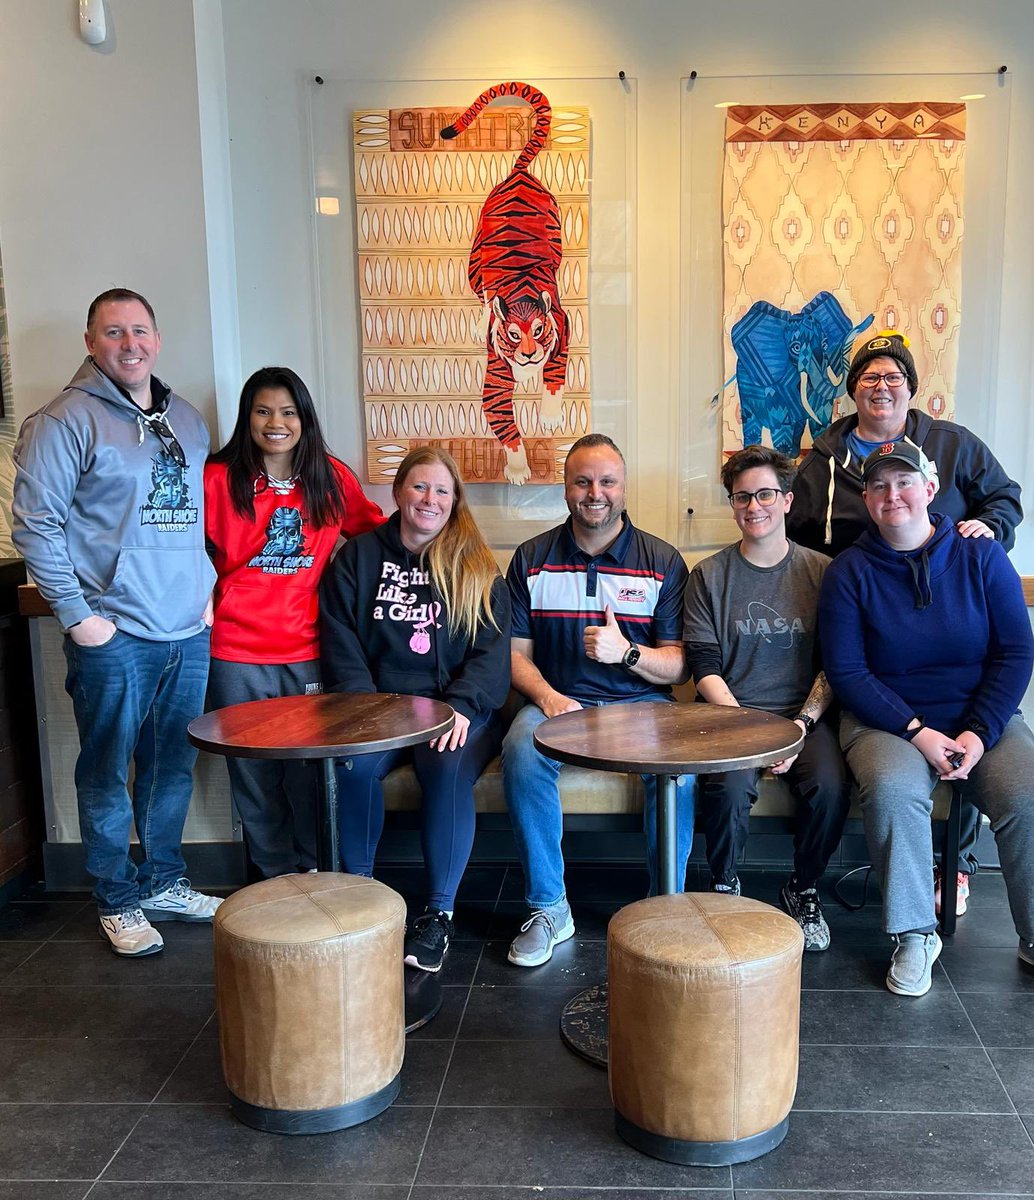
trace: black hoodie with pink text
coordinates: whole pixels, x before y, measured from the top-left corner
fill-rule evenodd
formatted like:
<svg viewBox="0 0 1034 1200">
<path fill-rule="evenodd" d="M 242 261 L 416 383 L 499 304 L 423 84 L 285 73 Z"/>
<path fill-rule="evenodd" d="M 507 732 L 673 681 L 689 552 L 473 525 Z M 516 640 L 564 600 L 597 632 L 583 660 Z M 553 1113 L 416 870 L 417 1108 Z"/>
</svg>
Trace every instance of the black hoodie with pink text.
<svg viewBox="0 0 1034 1200">
<path fill-rule="evenodd" d="M 468 718 L 499 708 L 505 702 L 510 684 L 510 608 L 508 591 L 500 576 L 492 586 L 491 601 L 495 625 L 483 621 L 473 639 L 450 631 L 444 601 L 431 580 L 429 568 L 402 544 L 398 512 L 379 528 L 347 541 L 320 583 L 320 643 L 324 690 L 342 692 L 392 692 L 441 699 Z"/>
</svg>

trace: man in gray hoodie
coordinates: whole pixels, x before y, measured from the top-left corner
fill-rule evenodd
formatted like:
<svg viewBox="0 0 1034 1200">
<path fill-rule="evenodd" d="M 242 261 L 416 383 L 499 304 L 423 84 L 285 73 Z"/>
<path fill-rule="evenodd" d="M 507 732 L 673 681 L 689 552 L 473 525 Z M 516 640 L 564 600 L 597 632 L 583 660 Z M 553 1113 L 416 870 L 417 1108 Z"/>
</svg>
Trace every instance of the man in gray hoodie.
<svg viewBox="0 0 1034 1200">
<path fill-rule="evenodd" d="M 207 678 L 211 590 L 215 576 L 204 547 L 202 471 L 209 445 L 208 429 L 195 409 L 152 374 L 161 343 L 151 304 L 137 293 L 121 288 L 104 292 L 90 304 L 85 339 L 89 354 L 62 394 L 25 420 L 15 449 L 14 540 L 34 580 L 65 632 L 66 688 L 72 699 L 81 744 L 75 772 L 81 834 L 103 932 L 116 954 L 132 957 L 161 952 L 164 943 L 152 920 L 210 921 L 219 901 L 193 890 L 186 878 L 180 840 L 191 796 L 195 751 L 187 739 L 186 725 L 202 711 Z M 144 857 L 139 867 L 128 853 L 134 821 Z M 128 763 L 136 764 L 132 800 L 127 789 Z"/>
</svg>

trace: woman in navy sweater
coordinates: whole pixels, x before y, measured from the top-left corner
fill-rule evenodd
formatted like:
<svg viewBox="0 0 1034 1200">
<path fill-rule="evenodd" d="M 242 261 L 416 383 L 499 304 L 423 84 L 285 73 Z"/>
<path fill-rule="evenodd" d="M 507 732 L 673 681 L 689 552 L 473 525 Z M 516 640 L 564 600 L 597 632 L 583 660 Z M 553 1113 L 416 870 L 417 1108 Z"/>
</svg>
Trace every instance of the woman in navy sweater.
<svg viewBox="0 0 1034 1200">
<path fill-rule="evenodd" d="M 1017 711 L 1034 666 L 1034 645 L 1019 578 L 1001 546 L 991 538 L 961 538 L 951 521 L 928 511 L 937 489 L 936 472 L 920 448 L 904 441 L 882 445 L 868 456 L 862 468 L 864 502 L 876 529 L 866 532 L 826 571 L 820 599 L 819 622 L 826 676 L 844 706 L 840 740 L 860 789 L 867 840 L 883 895 L 884 927 L 897 940 L 886 982 L 896 994 L 919 996 L 930 990 L 932 965 L 942 949 L 935 925 L 930 821 L 933 790 L 939 780 L 963 780 L 969 798 L 989 817 L 997 842 L 1022 960 L 1034 967 L 1034 736 Z"/>
</svg>

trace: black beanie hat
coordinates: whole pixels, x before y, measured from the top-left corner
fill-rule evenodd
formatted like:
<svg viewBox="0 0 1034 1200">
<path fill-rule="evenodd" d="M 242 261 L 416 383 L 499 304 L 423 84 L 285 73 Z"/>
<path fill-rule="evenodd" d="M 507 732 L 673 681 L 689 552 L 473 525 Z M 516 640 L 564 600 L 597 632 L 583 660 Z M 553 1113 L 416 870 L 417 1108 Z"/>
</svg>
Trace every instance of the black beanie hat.
<svg viewBox="0 0 1034 1200">
<path fill-rule="evenodd" d="M 858 378 L 863 372 L 867 364 L 877 357 L 890 357 L 899 362 L 908 382 L 911 394 L 914 397 L 918 389 L 918 377 L 916 365 L 906 339 L 902 334 L 887 330 L 869 339 L 857 350 L 851 363 L 847 379 L 847 392 L 853 398 Z"/>
</svg>

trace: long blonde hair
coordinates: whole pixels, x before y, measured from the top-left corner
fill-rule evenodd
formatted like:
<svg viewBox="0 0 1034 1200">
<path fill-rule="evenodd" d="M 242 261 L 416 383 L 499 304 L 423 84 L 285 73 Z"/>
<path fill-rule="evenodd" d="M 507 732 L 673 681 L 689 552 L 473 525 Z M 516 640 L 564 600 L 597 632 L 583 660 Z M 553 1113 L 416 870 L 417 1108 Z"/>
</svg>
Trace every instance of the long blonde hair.
<svg viewBox="0 0 1034 1200">
<path fill-rule="evenodd" d="M 415 449 L 408 454 L 398 468 L 393 487 L 393 497 L 397 505 L 399 492 L 412 469 L 432 463 L 443 465 L 451 475 L 454 491 L 453 507 L 445 527 L 420 554 L 421 565 L 426 564 L 435 587 L 443 598 L 451 634 L 460 633 L 473 640 L 483 623 L 500 629 L 491 607 L 491 588 L 501 572 L 470 511 L 463 482 L 454 459 L 443 449 L 427 446 Z"/>
</svg>

